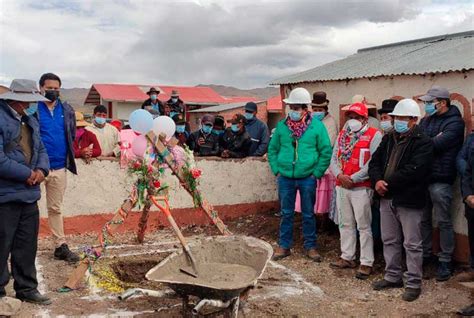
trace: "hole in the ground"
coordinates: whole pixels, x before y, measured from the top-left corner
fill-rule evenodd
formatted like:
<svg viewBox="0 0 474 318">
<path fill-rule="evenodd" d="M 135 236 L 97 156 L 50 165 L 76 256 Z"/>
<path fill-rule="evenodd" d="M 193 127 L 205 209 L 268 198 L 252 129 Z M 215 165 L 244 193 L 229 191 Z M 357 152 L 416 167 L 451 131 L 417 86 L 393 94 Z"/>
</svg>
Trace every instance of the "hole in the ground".
<svg viewBox="0 0 474 318">
<path fill-rule="evenodd" d="M 117 278 L 124 282 L 131 283 L 139 283 L 146 280 L 145 275 L 148 271 L 160 262 L 156 260 L 144 260 L 136 261 L 130 260 L 128 261 L 119 261 L 115 263 L 111 266 L 117 276 Z"/>
</svg>

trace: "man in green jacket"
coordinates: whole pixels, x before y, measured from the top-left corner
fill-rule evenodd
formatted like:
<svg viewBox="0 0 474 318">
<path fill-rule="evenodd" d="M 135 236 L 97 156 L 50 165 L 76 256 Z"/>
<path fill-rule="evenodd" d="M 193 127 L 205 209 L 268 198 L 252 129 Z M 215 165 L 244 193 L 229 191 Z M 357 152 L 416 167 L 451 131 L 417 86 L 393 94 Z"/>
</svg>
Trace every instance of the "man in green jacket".
<svg viewBox="0 0 474 318">
<path fill-rule="evenodd" d="M 278 187 L 281 209 L 281 220 L 279 238 L 279 246 L 274 253 L 273 260 L 278 260 L 290 255 L 293 242 L 293 225 L 296 194 L 299 189 L 301 200 L 301 206 L 303 222 L 304 247 L 309 258 L 320 263 L 321 258 L 316 248 L 316 221 L 314 212 L 316 181 L 323 176 L 329 165 L 332 151 L 330 141 L 326 129 L 320 120 L 312 120 L 311 114 L 308 110 L 308 105 L 312 102 L 309 92 L 303 88 L 296 88 L 290 92 L 289 98 L 283 100 L 290 108 L 287 118 L 278 123 L 269 145 L 268 152 L 268 159 L 272 171 L 278 178 Z"/>
</svg>

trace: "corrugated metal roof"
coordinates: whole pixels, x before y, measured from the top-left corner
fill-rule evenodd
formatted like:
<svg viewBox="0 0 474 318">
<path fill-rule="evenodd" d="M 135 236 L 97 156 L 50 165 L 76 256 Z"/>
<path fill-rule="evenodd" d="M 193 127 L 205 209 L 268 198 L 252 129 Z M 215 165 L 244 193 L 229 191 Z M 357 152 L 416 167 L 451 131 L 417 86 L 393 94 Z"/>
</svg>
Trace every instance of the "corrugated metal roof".
<svg viewBox="0 0 474 318">
<path fill-rule="evenodd" d="M 330 81 L 383 76 L 440 73 L 474 69 L 474 31 L 452 34 L 396 43 L 380 46 L 362 49 L 355 54 L 342 59 L 302 72 L 277 79 L 272 81 L 272 85 L 301 83 L 302 82 Z"/>
</svg>

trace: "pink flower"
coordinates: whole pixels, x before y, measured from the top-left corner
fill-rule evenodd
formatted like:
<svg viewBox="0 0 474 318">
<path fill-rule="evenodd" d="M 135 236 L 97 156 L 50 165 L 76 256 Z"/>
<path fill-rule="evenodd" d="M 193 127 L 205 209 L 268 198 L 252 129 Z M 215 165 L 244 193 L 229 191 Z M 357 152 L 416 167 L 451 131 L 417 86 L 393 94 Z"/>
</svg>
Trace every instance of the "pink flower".
<svg viewBox="0 0 474 318">
<path fill-rule="evenodd" d="M 191 172 L 193 178 L 196 179 L 200 177 L 202 173 L 203 172 L 199 169 L 193 169 L 189 172 Z"/>
</svg>

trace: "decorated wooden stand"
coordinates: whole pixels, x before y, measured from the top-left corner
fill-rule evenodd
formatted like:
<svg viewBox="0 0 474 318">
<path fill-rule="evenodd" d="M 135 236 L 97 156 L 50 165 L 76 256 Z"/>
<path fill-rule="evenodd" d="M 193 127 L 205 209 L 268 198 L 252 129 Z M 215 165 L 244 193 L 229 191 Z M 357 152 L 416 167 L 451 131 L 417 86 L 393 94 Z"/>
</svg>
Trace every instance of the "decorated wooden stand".
<svg viewBox="0 0 474 318">
<path fill-rule="evenodd" d="M 133 208 L 143 199 L 137 192 L 137 187 L 134 187 L 129 197 L 116 212 L 112 219 L 105 224 L 101 232 L 98 236 L 96 245 L 86 248 L 82 260 L 78 266 L 72 273 L 63 287 L 59 291 L 69 291 L 75 289 L 83 278 L 88 269 L 104 254 L 109 242 L 108 237 L 113 235 L 124 222 Z M 197 182 L 193 178 L 189 178 L 191 171 L 185 167 L 179 167 L 176 163 L 173 156 L 168 148 L 169 145 L 175 145 L 176 141 L 173 137 L 167 144 L 163 135 L 157 136 L 151 131 L 147 136 L 148 141 L 152 143 L 154 149 L 159 158 L 158 163 L 164 163 L 170 168 L 172 172 L 179 180 L 181 185 L 193 198 L 195 206 L 203 210 L 223 236 L 232 234 L 219 217 L 217 212 L 212 205 L 202 198 L 200 192 L 189 182 Z M 139 223 L 137 238 L 139 242 L 143 241 L 152 200 L 146 200 Z M 150 196 L 156 195 L 152 190 Z"/>
</svg>

